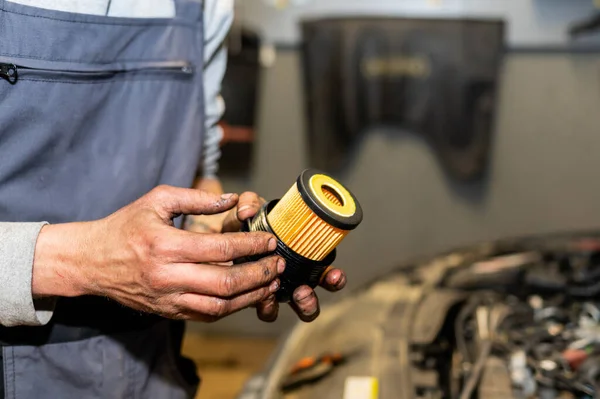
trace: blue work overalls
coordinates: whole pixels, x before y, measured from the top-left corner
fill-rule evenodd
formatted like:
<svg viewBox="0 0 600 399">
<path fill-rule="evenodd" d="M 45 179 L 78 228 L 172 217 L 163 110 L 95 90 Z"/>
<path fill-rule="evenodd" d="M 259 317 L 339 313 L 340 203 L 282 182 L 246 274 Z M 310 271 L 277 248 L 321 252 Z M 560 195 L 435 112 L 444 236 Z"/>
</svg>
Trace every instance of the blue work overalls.
<svg viewBox="0 0 600 399">
<path fill-rule="evenodd" d="M 134 19 L 74 14 L 18 5 L 0 0 L 0 65 L 15 69 L 8 79 L 0 79 L 0 221 L 45 221 L 53 223 L 93 220 L 105 217 L 143 195 L 159 184 L 191 187 L 200 159 L 204 126 L 203 61 L 203 6 L 201 1 L 176 0 L 177 16 L 172 19 Z M 22 399 L 37 398 L 192 398 L 198 382 L 193 365 L 178 355 L 184 325 L 154 316 L 139 314 L 103 298 L 58 299 L 53 320 L 45 327 L 0 328 L 5 397 Z"/>
</svg>

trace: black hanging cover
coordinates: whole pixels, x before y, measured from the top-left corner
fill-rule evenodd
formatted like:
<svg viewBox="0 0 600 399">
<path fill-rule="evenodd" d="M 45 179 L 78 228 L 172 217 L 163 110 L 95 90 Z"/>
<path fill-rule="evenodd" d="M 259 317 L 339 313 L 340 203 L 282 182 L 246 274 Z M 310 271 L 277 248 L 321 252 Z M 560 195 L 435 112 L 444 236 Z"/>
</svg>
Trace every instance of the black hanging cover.
<svg viewBox="0 0 600 399">
<path fill-rule="evenodd" d="M 334 173 L 348 163 L 351 148 L 368 129 L 375 126 L 398 127 L 424 136 L 438 155 L 441 163 L 450 175 L 460 180 L 471 180 L 482 176 L 489 156 L 498 76 L 503 54 L 504 23 L 500 21 L 471 20 L 375 18 L 337 18 L 303 22 L 303 59 L 309 127 L 309 146 L 311 166 Z"/>
</svg>

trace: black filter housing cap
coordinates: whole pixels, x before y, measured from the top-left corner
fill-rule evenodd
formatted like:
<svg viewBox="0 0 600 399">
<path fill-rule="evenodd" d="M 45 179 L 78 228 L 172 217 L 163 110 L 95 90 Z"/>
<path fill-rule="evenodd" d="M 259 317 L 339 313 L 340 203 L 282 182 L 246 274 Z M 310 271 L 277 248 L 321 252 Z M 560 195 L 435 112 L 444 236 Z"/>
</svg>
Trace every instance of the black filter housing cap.
<svg viewBox="0 0 600 399">
<path fill-rule="evenodd" d="M 277 239 L 277 247 L 274 252 L 265 254 L 238 259 L 235 263 L 238 264 L 247 262 L 256 261 L 265 257 L 274 255 L 279 256 L 285 260 L 286 264 L 285 271 L 279 276 L 280 282 L 280 288 L 276 293 L 276 299 L 280 302 L 287 302 L 291 301 L 294 291 L 299 287 L 303 285 L 307 285 L 314 289 L 318 286 L 323 272 L 335 261 L 336 255 L 335 248 L 326 258 L 321 261 L 312 260 L 300 255 L 288 247 L 274 232 L 269 224 L 267 217 L 268 213 L 277 204 L 279 200 L 273 200 L 262 206 L 255 217 L 245 222 L 242 228 L 243 232 L 252 232 L 261 231 L 273 234 Z"/>
</svg>

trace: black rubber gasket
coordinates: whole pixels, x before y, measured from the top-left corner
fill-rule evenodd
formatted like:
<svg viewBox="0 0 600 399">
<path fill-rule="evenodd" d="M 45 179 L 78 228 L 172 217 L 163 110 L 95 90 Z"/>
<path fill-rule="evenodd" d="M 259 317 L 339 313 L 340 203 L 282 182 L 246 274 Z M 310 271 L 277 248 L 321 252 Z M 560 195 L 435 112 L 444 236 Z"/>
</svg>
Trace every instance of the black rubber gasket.
<svg viewBox="0 0 600 399">
<path fill-rule="evenodd" d="M 332 212 L 322 205 L 318 199 L 310 188 L 310 179 L 315 175 L 323 173 L 315 169 L 307 169 L 301 173 L 297 180 L 298 190 L 304 201 L 314 213 L 327 223 L 337 228 L 348 231 L 354 229 L 362 222 L 363 216 L 363 212 L 361 207 L 353 193 L 346 189 L 350 194 L 356 206 L 356 212 L 351 216 L 347 217 L 341 216 Z"/>
</svg>

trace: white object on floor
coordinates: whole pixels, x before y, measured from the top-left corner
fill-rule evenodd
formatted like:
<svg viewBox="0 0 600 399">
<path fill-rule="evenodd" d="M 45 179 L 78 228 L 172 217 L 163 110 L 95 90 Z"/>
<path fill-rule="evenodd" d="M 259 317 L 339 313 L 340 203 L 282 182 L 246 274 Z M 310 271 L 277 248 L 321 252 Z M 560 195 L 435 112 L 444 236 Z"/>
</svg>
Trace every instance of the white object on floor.
<svg viewBox="0 0 600 399">
<path fill-rule="evenodd" d="M 345 386 L 343 399 L 378 399 L 378 380 L 373 377 L 348 377 L 345 382 Z"/>
</svg>

